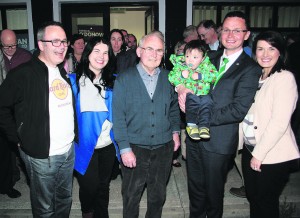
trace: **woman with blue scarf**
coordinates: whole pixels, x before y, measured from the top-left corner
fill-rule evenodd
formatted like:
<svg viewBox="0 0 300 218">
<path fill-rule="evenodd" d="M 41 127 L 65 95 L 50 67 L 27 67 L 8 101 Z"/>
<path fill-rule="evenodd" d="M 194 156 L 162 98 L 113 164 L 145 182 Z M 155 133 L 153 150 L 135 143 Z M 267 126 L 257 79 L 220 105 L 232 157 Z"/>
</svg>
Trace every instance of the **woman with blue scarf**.
<svg viewBox="0 0 300 218">
<path fill-rule="evenodd" d="M 70 78 L 72 83 L 72 88 L 74 92 L 76 101 L 76 112 L 78 121 L 79 137 L 79 143 L 75 145 L 75 149 L 76 155 L 74 168 L 77 173 L 77 177 L 79 184 L 79 198 L 81 203 L 82 217 L 109 217 L 108 213 L 109 195 L 109 189 L 112 169 L 114 164 L 115 156 L 119 156 L 118 148 L 113 136 L 112 125 L 112 92 L 114 81 L 113 70 L 109 60 L 112 54 L 112 50 L 108 41 L 100 37 L 94 37 L 88 41 L 82 55 L 81 61 L 78 66 L 76 74 L 70 74 Z"/>
</svg>

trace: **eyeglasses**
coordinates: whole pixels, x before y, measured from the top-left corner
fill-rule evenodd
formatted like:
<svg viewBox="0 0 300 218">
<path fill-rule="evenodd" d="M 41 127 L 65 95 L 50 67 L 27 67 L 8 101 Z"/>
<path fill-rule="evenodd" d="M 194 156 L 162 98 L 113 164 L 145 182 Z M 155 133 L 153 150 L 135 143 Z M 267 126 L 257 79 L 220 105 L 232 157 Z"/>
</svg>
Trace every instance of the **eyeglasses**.
<svg viewBox="0 0 300 218">
<path fill-rule="evenodd" d="M 2 45 L 2 48 L 6 50 L 11 49 L 15 49 L 17 46 L 17 44 L 13 44 L 11 45 L 6 45 L 8 46 L 4 45 L 6 46 Z"/>
<path fill-rule="evenodd" d="M 203 34 L 199 34 L 200 37 L 203 38 L 205 37 L 208 32 L 209 32 L 211 28 L 210 28 Z"/>
<path fill-rule="evenodd" d="M 156 50 L 151 47 L 145 47 L 147 48 L 140 47 L 140 48 L 144 49 L 146 54 L 153 55 L 155 51 L 157 55 L 162 56 L 164 54 L 164 50 L 162 49 L 158 49 Z"/>
<path fill-rule="evenodd" d="M 54 47 L 59 47 L 62 43 L 64 47 L 68 47 L 69 46 L 69 42 L 66 40 L 61 40 L 63 41 L 59 40 L 39 40 L 42 42 L 51 42 Z"/>
<path fill-rule="evenodd" d="M 221 29 L 221 33 L 226 34 L 233 33 L 231 34 L 238 35 L 244 32 L 247 32 L 248 30 L 235 29 L 233 30 L 225 29 Z"/>
</svg>

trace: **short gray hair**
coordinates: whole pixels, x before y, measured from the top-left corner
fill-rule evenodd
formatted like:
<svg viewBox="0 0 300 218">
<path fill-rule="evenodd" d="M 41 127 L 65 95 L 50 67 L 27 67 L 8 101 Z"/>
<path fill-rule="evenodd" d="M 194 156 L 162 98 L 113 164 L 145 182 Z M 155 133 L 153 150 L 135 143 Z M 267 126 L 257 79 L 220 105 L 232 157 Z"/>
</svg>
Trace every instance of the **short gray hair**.
<svg viewBox="0 0 300 218">
<path fill-rule="evenodd" d="M 140 39 L 139 43 L 139 47 L 143 47 L 144 41 L 148 38 L 152 36 L 154 36 L 158 38 L 162 41 L 163 45 L 165 44 L 164 41 L 164 34 L 163 36 L 162 32 L 155 30 L 145 35 Z"/>
</svg>

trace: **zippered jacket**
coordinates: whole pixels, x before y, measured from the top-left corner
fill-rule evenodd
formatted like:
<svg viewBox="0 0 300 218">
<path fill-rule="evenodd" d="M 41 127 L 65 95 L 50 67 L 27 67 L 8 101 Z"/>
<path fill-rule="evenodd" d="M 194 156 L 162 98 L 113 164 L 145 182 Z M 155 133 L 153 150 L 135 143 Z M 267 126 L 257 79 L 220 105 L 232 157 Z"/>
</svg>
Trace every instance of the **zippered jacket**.
<svg viewBox="0 0 300 218">
<path fill-rule="evenodd" d="M 0 88 L 0 130 L 5 133 L 9 141 L 20 144 L 22 150 L 28 155 L 32 157 L 41 159 L 48 158 L 49 154 L 50 142 L 49 103 L 48 67 L 37 57 L 34 57 L 28 62 L 20 65 L 16 68 L 10 71 Z M 70 85 L 71 84 L 67 74 L 61 63 L 59 66 L 60 73 L 63 79 Z M 77 139 L 77 124 L 75 112 L 74 112 L 74 117 L 75 139 Z M 74 95 L 73 98 L 73 107 L 75 111 Z"/>
</svg>

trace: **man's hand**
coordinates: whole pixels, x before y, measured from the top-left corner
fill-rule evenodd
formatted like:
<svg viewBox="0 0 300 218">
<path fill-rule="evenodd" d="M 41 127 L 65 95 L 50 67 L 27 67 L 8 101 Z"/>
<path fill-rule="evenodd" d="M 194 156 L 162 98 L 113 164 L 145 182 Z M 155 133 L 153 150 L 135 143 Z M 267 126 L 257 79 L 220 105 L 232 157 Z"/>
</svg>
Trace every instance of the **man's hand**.
<svg viewBox="0 0 300 218">
<path fill-rule="evenodd" d="M 180 140 L 179 133 L 173 133 L 174 148 L 174 151 L 177 151 L 180 146 Z"/>
<path fill-rule="evenodd" d="M 124 166 L 131 168 L 137 167 L 136 166 L 136 158 L 133 152 L 131 151 L 121 154 L 121 158 Z"/>
<path fill-rule="evenodd" d="M 182 85 L 179 85 L 176 87 L 178 95 L 178 99 L 179 105 L 181 110 L 185 113 L 185 109 L 186 95 L 188 93 L 193 93 L 193 91 L 190 91 L 192 90 L 186 88 Z"/>
</svg>

